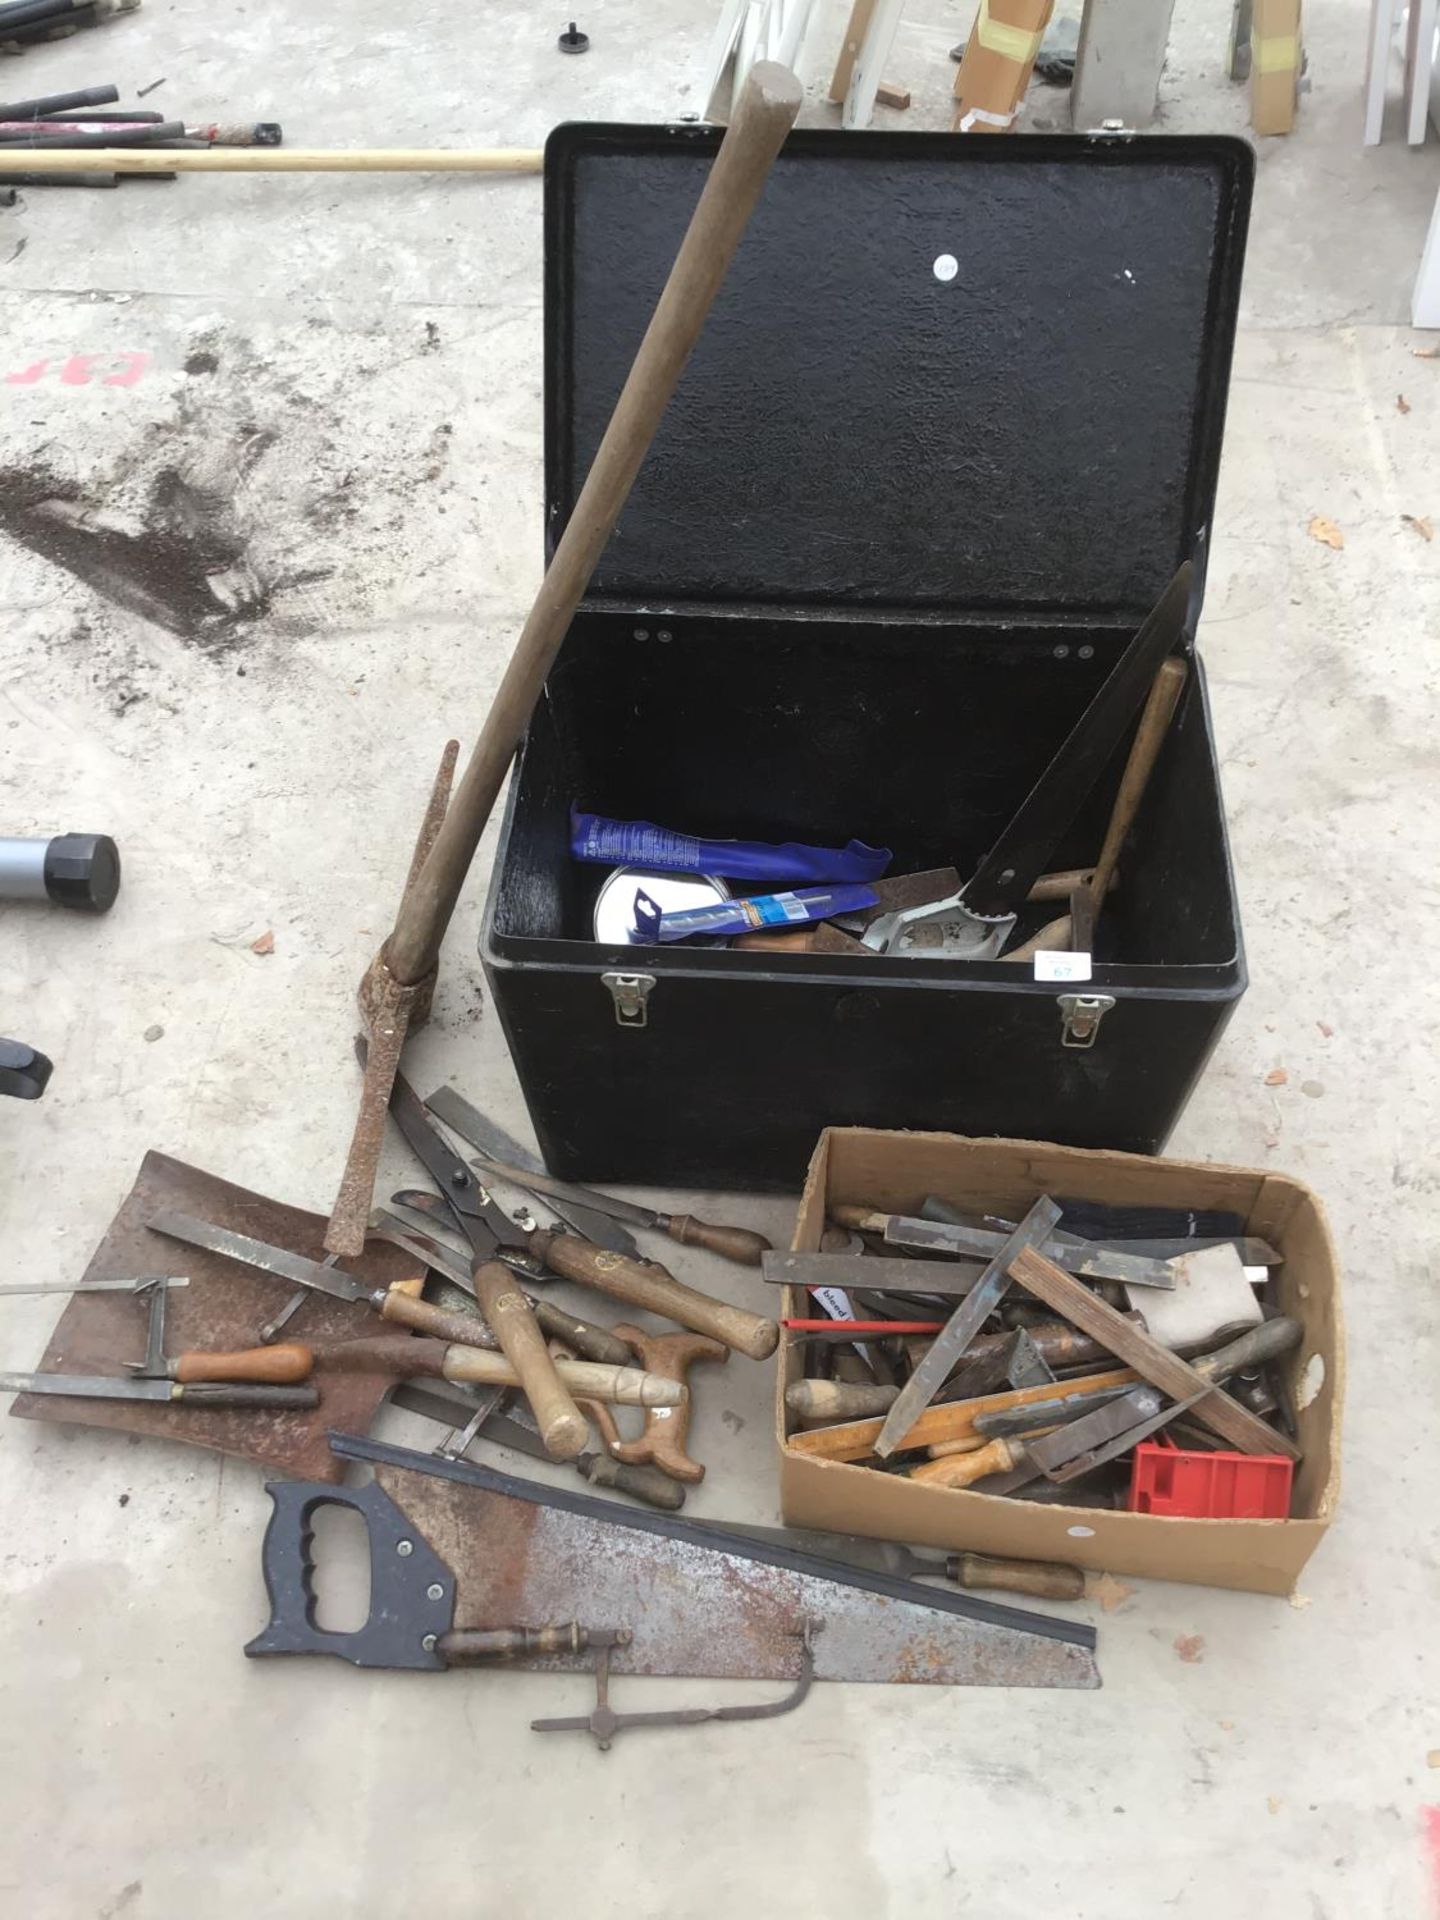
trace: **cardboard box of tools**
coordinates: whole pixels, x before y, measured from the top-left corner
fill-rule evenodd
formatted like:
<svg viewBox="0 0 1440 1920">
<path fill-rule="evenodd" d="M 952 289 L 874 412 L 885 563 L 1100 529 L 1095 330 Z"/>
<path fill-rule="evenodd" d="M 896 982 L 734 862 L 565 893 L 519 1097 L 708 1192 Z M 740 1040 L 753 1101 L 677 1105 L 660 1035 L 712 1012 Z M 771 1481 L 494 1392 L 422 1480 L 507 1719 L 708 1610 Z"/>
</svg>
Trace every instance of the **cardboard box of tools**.
<svg viewBox="0 0 1440 1920">
<path fill-rule="evenodd" d="M 785 1523 L 930 1546 L 1068 1562 L 1091 1569 L 1281 1595 L 1289 1593 L 1332 1520 L 1338 1499 L 1344 1348 L 1336 1255 L 1321 1202 L 1303 1183 L 1274 1172 L 1059 1146 L 1041 1142 L 848 1128 L 826 1129 L 812 1159 L 796 1225 L 793 1250 L 818 1251 L 829 1205 L 850 1202 L 890 1212 L 916 1212 L 927 1195 L 937 1194 L 963 1209 L 1020 1218 L 1039 1195 L 1115 1204 L 1227 1210 L 1242 1215 L 1248 1232 L 1271 1241 L 1283 1256 L 1276 1283 L 1279 1306 L 1304 1327 L 1304 1340 L 1288 1362 L 1294 1369 L 1303 1460 L 1297 1467 L 1289 1520 L 1198 1520 L 1039 1504 L 925 1485 L 869 1466 L 818 1459 L 791 1445 L 799 1423 L 785 1409 L 785 1388 L 803 1374 L 804 1347 L 791 1335 L 783 1336 L 776 1394 L 782 1504 Z M 786 1315 L 804 1315 L 806 1296 L 786 1289 Z"/>
</svg>

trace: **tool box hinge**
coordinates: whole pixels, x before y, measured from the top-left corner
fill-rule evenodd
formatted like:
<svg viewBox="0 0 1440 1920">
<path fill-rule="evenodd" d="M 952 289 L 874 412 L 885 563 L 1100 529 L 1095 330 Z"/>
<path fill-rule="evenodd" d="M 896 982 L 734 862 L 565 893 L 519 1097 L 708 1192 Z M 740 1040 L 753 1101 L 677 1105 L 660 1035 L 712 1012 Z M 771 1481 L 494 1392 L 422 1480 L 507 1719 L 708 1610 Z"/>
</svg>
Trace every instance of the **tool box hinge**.
<svg viewBox="0 0 1440 1920">
<path fill-rule="evenodd" d="M 601 983 L 609 991 L 614 1005 L 616 1022 L 623 1027 L 643 1028 L 648 1025 L 648 999 L 656 983 L 654 975 L 625 973 L 610 971 L 601 975 Z"/>
<path fill-rule="evenodd" d="M 1093 1046 L 1102 1020 L 1116 1004 L 1113 996 L 1098 994 L 1066 994 L 1057 997 L 1062 1019 L 1062 1047 L 1074 1049 L 1087 1049 Z"/>
</svg>

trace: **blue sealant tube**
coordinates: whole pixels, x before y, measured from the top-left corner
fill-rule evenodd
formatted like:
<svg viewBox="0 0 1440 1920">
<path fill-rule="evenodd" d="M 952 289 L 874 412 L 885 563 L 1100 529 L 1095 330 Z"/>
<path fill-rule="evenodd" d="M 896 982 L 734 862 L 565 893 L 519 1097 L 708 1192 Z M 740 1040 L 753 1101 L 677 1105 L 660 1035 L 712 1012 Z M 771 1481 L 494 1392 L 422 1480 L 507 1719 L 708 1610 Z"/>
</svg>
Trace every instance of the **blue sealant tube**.
<svg viewBox="0 0 1440 1920">
<path fill-rule="evenodd" d="M 725 901 L 666 913 L 641 889 L 635 894 L 634 925 L 643 943 L 667 943 L 699 935 L 727 936 L 770 927 L 797 927 L 876 905 L 879 898 L 870 886 L 851 885 L 799 890 Z"/>
<path fill-rule="evenodd" d="M 880 878 L 893 858 L 891 850 L 852 840 L 843 848 L 824 848 L 797 843 L 772 844 L 755 841 L 705 839 L 677 833 L 648 822 L 621 822 L 571 809 L 571 852 L 577 860 L 611 866 L 637 865 L 659 870 L 711 874 L 750 884 L 823 883 L 862 884 Z"/>
</svg>

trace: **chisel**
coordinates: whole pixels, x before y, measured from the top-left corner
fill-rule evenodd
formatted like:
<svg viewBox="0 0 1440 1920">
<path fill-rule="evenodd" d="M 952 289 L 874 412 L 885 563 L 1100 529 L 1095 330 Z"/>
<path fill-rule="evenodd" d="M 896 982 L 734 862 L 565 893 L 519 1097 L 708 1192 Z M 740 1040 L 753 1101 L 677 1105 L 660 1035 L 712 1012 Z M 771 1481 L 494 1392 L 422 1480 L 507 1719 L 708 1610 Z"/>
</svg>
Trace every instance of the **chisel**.
<svg viewBox="0 0 1440 1920">
<path fill-rule="evenodd" d="M 999 1590 L 1062 1601 L 1074 1601 L 1084 1596 L 1084 1576 L 1080 1569 L 1065 1564 L 996 1557 L 967 1552 L 926 1554 L 894 1542 L 810 1530 L 777 1528 L 718 1520 L 706 1524 L 750 1539 L 841 1562 L 846 1565 L 903 1579 L 942 1577 L 963 1588 Z"/>
<path fill-rule="evenodd" d="M 75 1376 L 44 1372 L 0 1372 L 0 1391 L 183 1404 L 196 1407 L 289 1410 L 311 1410 L 320 1405 L 320 1395 L 312 1385 L 282 1385 L 191 1383 L 161 1379 L 101 1376 Z"/>
</svg>

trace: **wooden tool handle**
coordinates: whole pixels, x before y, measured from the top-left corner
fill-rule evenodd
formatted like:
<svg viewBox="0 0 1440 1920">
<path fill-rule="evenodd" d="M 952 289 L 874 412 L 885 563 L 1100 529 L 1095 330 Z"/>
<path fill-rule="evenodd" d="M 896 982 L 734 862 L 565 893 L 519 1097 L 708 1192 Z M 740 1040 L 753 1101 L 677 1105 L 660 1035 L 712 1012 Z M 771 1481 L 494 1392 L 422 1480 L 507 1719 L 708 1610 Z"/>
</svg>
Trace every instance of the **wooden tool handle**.
<svg viewBox="0 0 1440 1920">
<path fill-rule="evenodd" d="M 182 1383 L 203 1382 L 239 1382 L 280 1385 L 301 1382 L 308 1378 L 315 1363 L 311 1348 L 299 1344 L 279 1344 L 271 1346 L 230 1352 L 189 1351 L 176 1356 L 171 1363 L 172 1378 Z"/>
<path fill-rule="evenodd" d="M 527 1294 L 537 1324 L 547 1336 L 559 1340 L 583 1359 L 614 1365 L 629 1365 L 630 1350 L 608 1330 L 581 1319 L 553 1303 Z"/>
<path fill-rule="evenodd" d="M 684 1385 L 636 1367 L 619 1367 L 577 1360 L 551 1359 L 559 1379 L 572 1399 L 597 1399 L 615 1405 L 650 1407 L 677 1407 L 686 1400 Z M 490 1354 L 467 1348 L 450 1348 L 442 1371 L 446 1379 L 477 1384 L 521 1384 L 516 1370 L 503 1354 Z"/>
<path fill-rule="evenodd" d="M 740 1227 L 711 1223 L 690 1214 L 664 1216 L 665 1229 L 670 1238 L 683 1245 L 699 1246 L 733 1262 L 759 1268 L 764 1252 L 771 1250 L 772 1244 L 766 1237 L 756 1231 Z"/>
<path fill-rule="evenodd" d="M 582 1454 L 575 1463 L 584 1477 L 595 1486 L 615 1489 L 657 1509 L 677 1511 L 683 1507 L 687 1493 L 684 1486 L 653 1466 L 624 1464 L 602 1454 Z"/>
<path fill-rule="evenodd" d="M 1032 885 L 1027 896 L 1028 902 L 1037 903 L 1055 901 L 1067 901 L 1078 886 L 1090 883 L 1093 876 L 1093 869 L 1073 869 L 1046 874 L 1039 877 Z"/>
<path fill-rule="evenodd" d="M 1031 960 L 1038 951 L 1065 951 L 1069 949 L 1071 934 L 1071 919 L 1068 913 L 1047 923 L 1021 945 L 1001 956 L 1006 962 L 1020 962 Z"/>
<path fill-rule="evenodd" d="M 445 1343 L 440 1340 L 399 1336 L 345 1341 L 318 1350 L 316 1358 L 323 1371 L 388 1373 L 400 1377 L 439 1377 L 466 1384 L 515 1387 L 521 1384 L 519 1374 L 504 1353 Z M 685 1397 L 684 1385 L 632 1366 L 561 1360 L 555 1363 L 567 1390 L 574 1396 L 643 1407 L 680 1405 Z"/>
<path fill-rule="evenodd" d="M 1156 673 L 1131 747 L 1091 885 L 1097 908 L 1102 904 L 1112 882 L 1119 855 L 1132 826 L 1187 679 L 1187 667 L 1184 660 L 1174 656 L 1163 663 Z"/>
<path fill-rule="evenodd" d="M 913 1469 L 908 1476 L 912 1480 L 949 1488 L 963 1488 L 992 1474 L 1006 1472 L 1020 1463 L 1023 1456 L 1012 1443 L 1002 1438 L 994 1441 L 976 1451 L 929 1461 Z"/>
<path fill-rule="evenodd" d="M 1218 1350 L 1193 1359 L 1190 1363 L 1196 1373 L 1208 1379 L 1222 1380 L 1235 1373 L 1248 1371 L 1291 1350 L 1300 1343 L 1303 1331 L 1298 1321 L 1285 1316 L 1280 1316 L 1248 1330 Z"/>
<path fill-rule="evenodd" d="M 400 1334 L 373 1338 L 367 1337 L 337 1342 L 318 1348 L 315 1357 L 321 1371 L 389 1373 L 399 1378 L 445 1377 L 447 1356 L 454 1352 L 475 1353 L 493 1369 L 498 1367 L 507 1374 L 511 1371 L 501 1355 L 469 1348 L 456 1348 L 441 1338 L 414 1338 Z"/>
<path fill-rule="evenodd" d="M 940 1459 L 963 1453 L 970 1453 L 987 1444 L 986 1437 L 973 1432 L 966 1435 L 928 1445 L 925 1450 L 930 1459 Z"/>
<path fill-rule="evenodd" d="M 1039 1400 L 1053 1400 L 1063 1395 L 1136 1385 L 1140 1376 L 1130 1368 L 1117 1368 L 1098 1374 L 977 1397 L 970 1400 L 934 1404 L 921 1414 L 906 1437 L 908 1447 L 930 1446 L 972 1435 L 977 1415 L 1022 1409 Z M 868 1418 L 787 1435 L 786 1450 L 814 1457 L 847 1461 L 862 1459 L 872 1455 L 883 1424 L 881 1418 Z"/>
<path fill-rule="evenodd" d="M 883 1235 L 891 1215 L 866 1207 L 836 1202 L 829 1209 L 830 1218 L 838 1225 L 854 1231 Z"/>
<path fill-rule="evenodd" d="M 589 1631 L 574 1622 L 533 1628 L 452 1629 L 438 1637 L 437 1650 L 448 1665 L 502 1664 L 508 1660 L 560 1654 L 575 1654 L 585 1651 L 589 1645 Z"/>
<path fill-rule="evenodd" d="M 1080 1569 L 1066 1564 L 1001 1558 L 967 1552 L 946 1559 L 946 1573 L 951 1580 L 965 1589 L 993 1589 L 1060 1601 L 1073 1601 L 1083 1597 L 1085 1589 L 1084 1574 Z"/>
<path fill-rule="evenodd" d="M 627 499 L 782 144 L 802 105 L 803 92 L 793 73 L 774 62 L 759 62 L 751 69 L 640 347 L 550 563 L 434 847 L 407 895 L 386 949 L 390 968 L 403 984 L 414 984 L 429 973 L 513 754 L 593 573 Z"/>
<path fill-rule="evenodd" d="M 188 1385 L 176 1383 L 171 1390 L 172 1401 L 197 1408 L 260 1409 L 291 1412 L 312 1410 L 320 1405 L 320 1394 L 313 1385 L 265 1385 L 214 1383 L 199 1383 Z"/>
<path fill-rule="evenodd" d="M 500 1348 L 496 1333 L 478 1315 L 444 1309 L 400 1291 L 393 1287 L 384 1294 L 378 1310 L 385 1320 L 405 1326 L 444 1342 L 473 1346 L 495 1352 Z"/>
<path fill-rule="evenodd" d="M 792 1383 L 786 1390 L 785 1399 L 787 1410 L 800 1419 L 846 1421 L 882 1414 L 888 1410 L 898 1396 L 899 1388 L 892 1386 L 850 1384 L 839 1381 L 804 1379 Z"/>
<path fill-rule="evenodd" d="M 528 1302 L 509 1269 L 498 1261 L 477 1259 L 472 1272 L 476 1297 L 504 1353 L 514 1367 L 548 1453 L 555 1459 L 574 1459 L 584 1450 L 589 1438 L 589 1426 L 561 1378 Z"/>
<path fill-rule="evenodd" d="M 779 1343 L 778 1323 L 720 1301 L 680 1283 L 661 1266 L 646 1265 L 568 1234 L 540 1232 L 533 1235 L 529 1245 L 554 1272 L 636 1307 L 662 1315 L 756 1359 L 768 1358 Z"/>
</svg>

